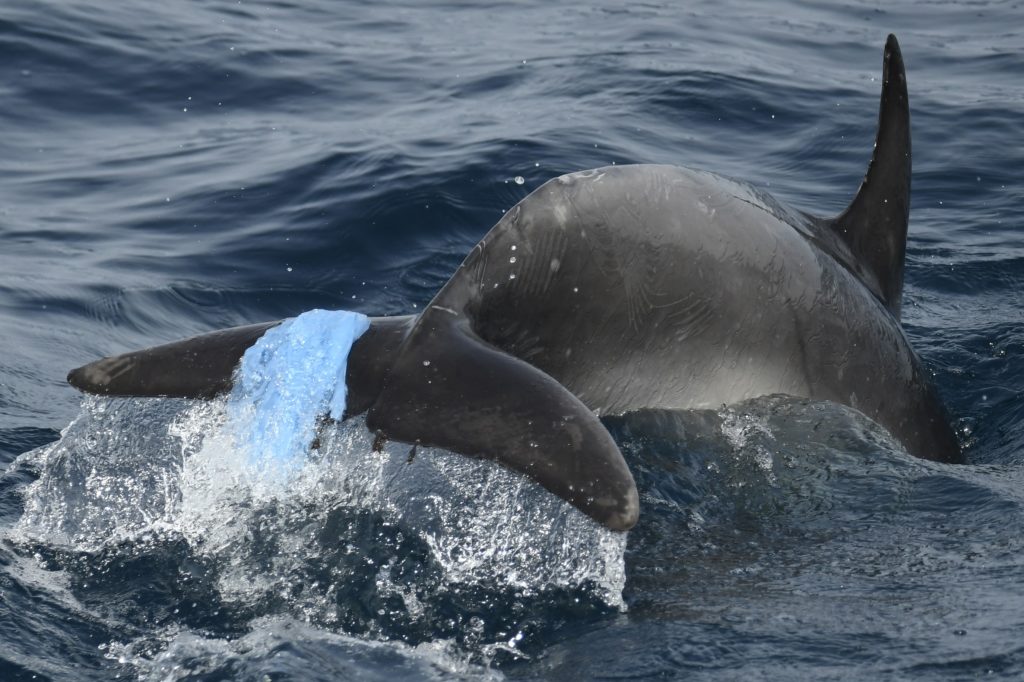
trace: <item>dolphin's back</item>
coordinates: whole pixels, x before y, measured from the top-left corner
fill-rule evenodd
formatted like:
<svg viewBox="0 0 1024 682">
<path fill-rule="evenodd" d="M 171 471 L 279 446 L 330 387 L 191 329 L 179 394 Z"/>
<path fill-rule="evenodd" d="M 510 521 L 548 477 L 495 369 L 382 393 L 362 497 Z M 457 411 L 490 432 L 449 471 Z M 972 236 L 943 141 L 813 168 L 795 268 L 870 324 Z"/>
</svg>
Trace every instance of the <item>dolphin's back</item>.
<svg viewBox="0 0 1024 682">
<path fill-rule="evenodd" d="M 917 454 L 947 453 L 950 434 L 940 404 L 897 320 L 861 279 L 827 249 L 813 220 L 776 202 L 747 185 L 711 173 L 670 166 L 638 165 L 609 167 L 567 175 L 548 182 L 504 216 L 436 298 L 433 305 L 466 312 L 475 333 L 486 342 L 546 372 L 600 414 L 620 414 L 642 408 L 688 409 L 712 408 L 772 393 L 845 403 L 883 424 Z M 937 440 L 915 425 L 923 420 L 940 425 Z"/>
<path fill-rule="evenodd" d="M 471 312 L 476 333 L 490 343 L 547 371 L 601 413 L 619 413 L 643 407 L 678 408 L 713 407 L 769 392 L 808 396 L 819 382 L 798 353 L 798 339 L 806 337 L 809 324 L 829 328 L 836 316 L 878 307 L 858 286 L 845 298 L 830 281 L 849 277 L 795 229 L 769 210 L 747 186 L 708 173 L 667 166 L 618 166 L 564 176 L 546 184 L 508 213 L 484 240 L 487 250 L 476 250 L 436 302 L 449 307 L 466 306 Z M 802 323 L 793 313 L 816 306 L 824 313 Z"/>
</svg>

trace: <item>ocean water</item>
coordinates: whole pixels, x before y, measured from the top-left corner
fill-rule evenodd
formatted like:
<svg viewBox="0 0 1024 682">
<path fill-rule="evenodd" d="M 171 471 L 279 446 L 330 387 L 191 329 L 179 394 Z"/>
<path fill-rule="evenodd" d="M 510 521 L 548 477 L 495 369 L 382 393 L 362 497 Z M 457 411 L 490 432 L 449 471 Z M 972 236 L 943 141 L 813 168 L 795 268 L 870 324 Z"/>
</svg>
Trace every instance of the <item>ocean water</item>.
<svg viewBox="0 0 1024 682">
<path fill-rule="evenodd" d="M 5 0 L 0 7 L 0 670 L 2 680 L 527 679 L 959 679 L 1024 677 L 1024 312 L 1024 4 L 1015 1 L 777 2 L 329 2 Z M 637 479 L 644 511 L 628 535 L 607 533 L 518 476 L 453 454 L 392 444 L 380 454 L 359 419 L 328 427 L 294 479 L 247 475 L 239 451 L 225 435 L 225 403 L 84 398 L 63 381 L 68 370 L 95 358 L 233 325 L 285 318 L 315 308 L 402 315 L 422 309 L 501 213 L 553 175 L 613 163 L 673 163 L 747 180 L 799 209 L 825 215 L 841 211 L 857 188 L 872 150 L 885 36 L 896 32 L 907 64 L 914 142 L 914 181 L 903 324 L 952 411 L 969 463 L 957 467 L 914 460 L 864 417 L 835 405 L 773 398 L 703 413 L 634 415 L 606 421 Z"/>
</svg>

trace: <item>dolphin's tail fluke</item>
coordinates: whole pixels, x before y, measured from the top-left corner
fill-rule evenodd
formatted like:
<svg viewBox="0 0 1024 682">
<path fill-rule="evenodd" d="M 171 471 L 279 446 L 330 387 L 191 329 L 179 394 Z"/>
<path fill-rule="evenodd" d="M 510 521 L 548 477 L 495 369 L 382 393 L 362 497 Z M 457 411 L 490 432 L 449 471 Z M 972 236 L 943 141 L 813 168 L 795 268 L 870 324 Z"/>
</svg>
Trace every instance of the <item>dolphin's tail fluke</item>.
<svg viewBox="0 0 1024 682">
<path fill-rule="evenodd" d="M 539 369 L 484 342 L 476 336 L 466 318 L 440 306 L 430 306 L 410 332 L 386 378 L 381 393 L 367 415 L 367 426 L 381 435 L 401 441 L 441 447 L 466 455 L 493 460 L 531 479 L 612 530 L 626 531 L 638 521 L 639 499 L 634 480 L 617 445 L 594 413 L 557 381 Z"/>
<path fill-rule="evenodd" d="M 885 47 L 883 66 L 883 80 L 878 125 L 874 150 L 867 172 L 857 194 L 847 209 L 826 225 L 852 252 L 852 260 L 843 259 L 898 319 L 900 313 L 906 240 L 910 204 L 911 162 L 910 117 L 904 64 L 896 37 L 890 34 Z"/>
<path fill-rule="evenodd" d="M 493 460 L 533 480 L 612 530 L 627 530 L 637 522 L 639 507 L 637 488 L 618 447 L 593 412 L 554 379 L 538 369 L 479 340 L 466 323 L 448 309 L 435 306 L 421 316 L 372 318 L 370 329 L 355 342 L 349 356 L 346 383 L 349 390 L 346 417 L 367 411 L 367 426 L 385 437 L 405 442 L 446 448 L 465 455 Z M 223 330 L 148 349 L 105 358 L 71 371 L 67 381 L 82 391 L 103 395 L 199 398 L 212 398 L 232 389 L 235 370 L 246 350 L 279 321 Z"/>
<path fill-rule="evenodd" d="M 246 349 L 253 345 L 266 331 L 280 323 L 276 321 L 222 330 L 151 348 L 102 359 L 72 370 L 66 379 L 74 387 L 85 392 L 103 395 L 199 398 L 210 398 L 230 390 L 234 371 Z"/>
<path fill-rule="evenodd" d="M 282 323 L 275 321 L 221 330 L 150 348 L 101 359 L 71 371 L 66 379 L 72 386 L 87 393 L 127 397 L 171 397 L 209 399 L 230 391 L 233 385 L 235 371 L 244 353 L 270 329 Z M 349 393 L 347 414 L 356 414 L 366 411 L 375 399 L 397 351 L 417 316 L 372 317 L 370 328 L 357 339 L 350 352 L 347 374 Z"/>
</svg>

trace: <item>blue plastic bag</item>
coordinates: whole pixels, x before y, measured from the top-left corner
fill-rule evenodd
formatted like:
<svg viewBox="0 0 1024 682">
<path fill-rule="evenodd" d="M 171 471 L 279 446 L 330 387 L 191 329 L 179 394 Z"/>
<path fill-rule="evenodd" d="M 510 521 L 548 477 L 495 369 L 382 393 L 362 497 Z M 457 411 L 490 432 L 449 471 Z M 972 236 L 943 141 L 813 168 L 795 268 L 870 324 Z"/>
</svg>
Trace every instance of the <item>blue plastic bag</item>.
<svg viewBox="0 0 1024 682">
<path fill-rule="evenodd" d="M 370 326 L 369 318 L 362 314 L 348 311 L 311 310 L 272 328 L 243 355 L 228 402 L 228 422 L 235 430 L 235 443 L 247 453 L 250 464 L 262 470 L 278 469 L 288 472 L 301 467 L 315 437 L 319 418 L 324 414 L 338 420 L 344 414 L 347 390 L 345 381 L 348 355 L 353 344 Z"/>
</svg>

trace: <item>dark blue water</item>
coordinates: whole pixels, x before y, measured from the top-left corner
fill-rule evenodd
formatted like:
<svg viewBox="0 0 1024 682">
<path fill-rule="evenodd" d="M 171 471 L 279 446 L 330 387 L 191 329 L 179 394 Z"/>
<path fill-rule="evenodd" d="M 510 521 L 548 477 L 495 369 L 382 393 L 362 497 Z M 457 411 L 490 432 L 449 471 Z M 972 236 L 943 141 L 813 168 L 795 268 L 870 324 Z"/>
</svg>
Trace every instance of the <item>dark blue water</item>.
<svg viewBox="0 0 1024 682">
<path fill-rule="evenodd" d="M 268 2 L 6 2 L 0 15 L 0 679 L 433 679 L 444 678 L 943 679 L 1024 677 L 1024 364 L 1024 184 L 1024 7 L 1019 2 L 763 3 L 747 0 L 683 3 Z M 863 417 L 837 406 L 773 399 L 700 414 L 635 416 L 608 421 L 639 483 L 644 513 L 626 537 L 606 533 L 510 473 L 444 453 L 422 451 L 410 465 L 401 446 L 376 455 L 358 421 L 338 428 L 295 484 L 247 478 L 218 434 L 223 406 L 164 400 L 84 400 L 63 381 L 68 369 L 98 357 L 223 327 L 290 316 L 315 307 L 398 315 L 421 309 L 503 211 L 556 174 L 613 163 L 674 163 L 746 179 L 801 209 L 827 215 L 842 210 L 859 183 L 872 150 L 883 45 L 888 31 L 899 35 L 907 65 L 914 133 L 914 187 L 903 322 L 954 414 L 970 464 L 951 466 L 916 461 Z"/>
</svg>

